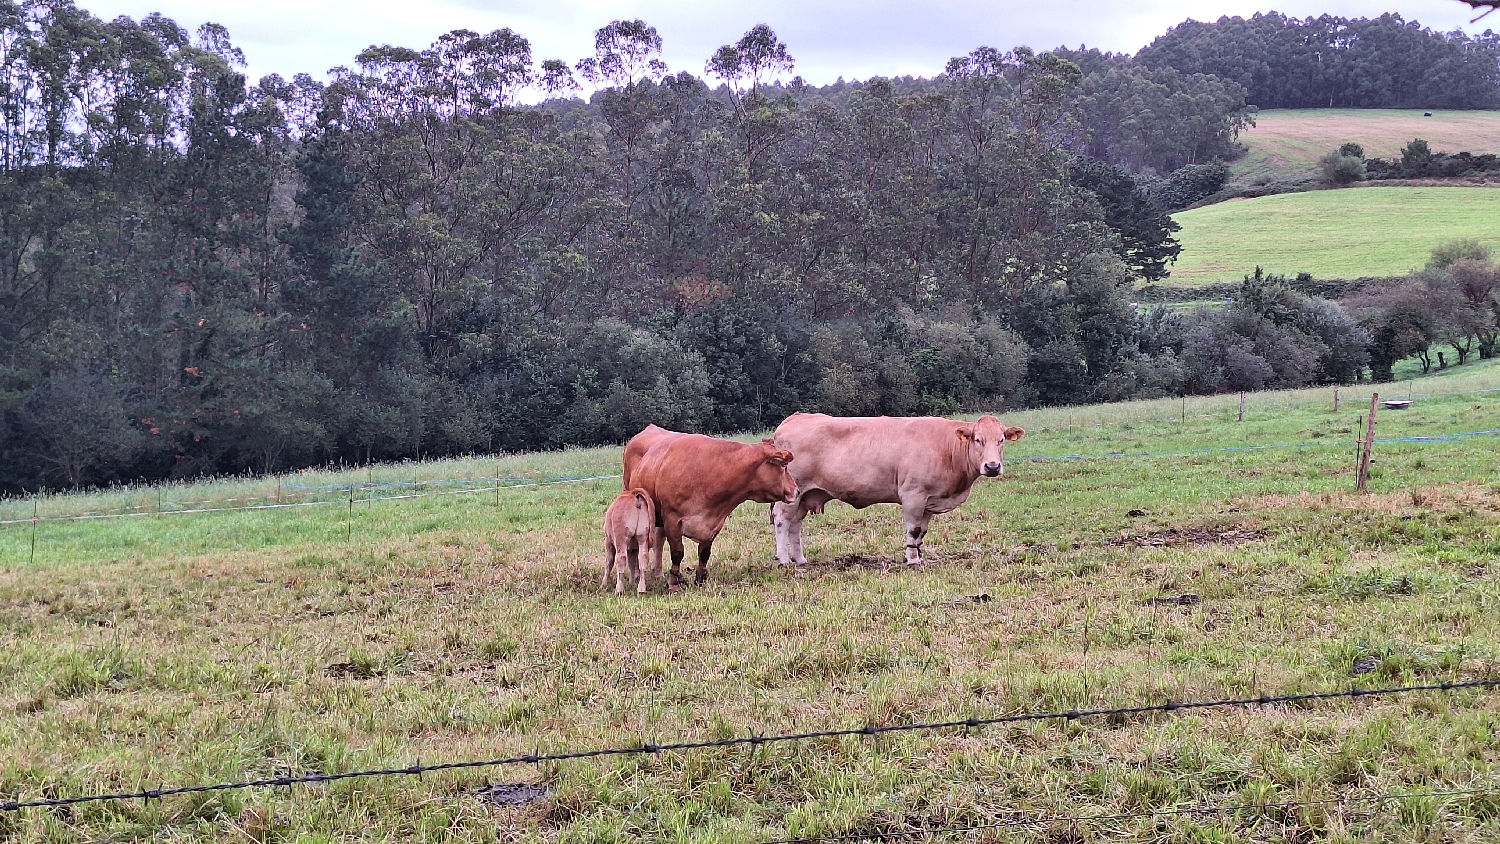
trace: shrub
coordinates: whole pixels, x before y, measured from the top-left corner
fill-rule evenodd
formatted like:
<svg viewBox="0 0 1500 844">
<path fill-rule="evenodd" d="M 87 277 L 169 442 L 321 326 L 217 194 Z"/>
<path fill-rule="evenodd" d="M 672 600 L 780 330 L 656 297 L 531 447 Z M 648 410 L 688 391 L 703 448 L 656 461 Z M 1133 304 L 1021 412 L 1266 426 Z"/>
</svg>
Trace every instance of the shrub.
<svg viewBox="0 0 1500 844">
<path fill-rule="evenodd" d="M 1362 158 L 1350 155 L 1346 155 L 1339 151 L 1329 153 L 1322 158 L 1320 163 L 1324 179 L 1332 184 L 1343 185 L 1364 179 L 1366 175 L 1366 164 Z"/>
<path fill-rule="evenodd" d="M 1482 262 L 1488 261 L 1491 253 L 1489 248 L 1476 238 L 1461 238 L 1448 241 L 1433 249 L 1427 267 L 1435 269 L 1444 269 L 1466 259 Z"/>
</svg>

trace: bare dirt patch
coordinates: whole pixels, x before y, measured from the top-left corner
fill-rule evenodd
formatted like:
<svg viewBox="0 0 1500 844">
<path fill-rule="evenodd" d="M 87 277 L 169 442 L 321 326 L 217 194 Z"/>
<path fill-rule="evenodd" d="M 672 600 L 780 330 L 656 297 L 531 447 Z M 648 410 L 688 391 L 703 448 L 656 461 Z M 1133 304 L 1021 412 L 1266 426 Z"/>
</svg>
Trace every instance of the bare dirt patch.
<svg viewBox="0 0 1500 844">
<path fill-rule="evenodd" d="M 1161 530 L 1143 534 L 1123 535 L 1109 544 L 1118 547 L 1134 546 L 1140 547 L 1227 545 L 1233 546 L 1264 539 L 1267 535 L 1256 527 L 1245 525 L 1228 525 L 1224 526 L 1174 526 Z"/>
</svg>

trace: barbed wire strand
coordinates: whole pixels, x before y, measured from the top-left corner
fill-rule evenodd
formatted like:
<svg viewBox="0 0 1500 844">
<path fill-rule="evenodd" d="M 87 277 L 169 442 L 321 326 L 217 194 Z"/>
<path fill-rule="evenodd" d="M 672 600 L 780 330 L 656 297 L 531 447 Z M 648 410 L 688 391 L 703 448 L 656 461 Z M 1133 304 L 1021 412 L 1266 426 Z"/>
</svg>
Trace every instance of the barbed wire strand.
<svg viewBox="0 0 1500 844">
<path fill-rule="evenodd" d="M 232 782 L 36 800 L 0 802 L 0 811 L 16 811 L 29 808 L 56 807 L 102 801 L 159 799 L 167 796 L 266 787 L 277 787 L 381 776 L 420 775 L 433 772 L 623 756 L 651 755 L 674 751 L 761 745 L 841 737 L 873 737 L 889 733 L 969 730 L 995 725 L 1058 720 L 1074 721 L 1082 718 L 1126 716 L 1231 707 L 1244 707 L 1366 697 L 1379 697 L 1422 692 L 1452 692 L 1468 689 L 1486 689 L 1500 686 L 1500 677 L 1475 680 L 1395 687 L 1300 693 L 1198 701 L 1167 701 L 1157 704 L 1047 712 L 1034 712 L 956 720 L 880 725 L 775 735 L 751 735 L 724 739 L 641 744 L 632 746 L 552 753 L 535 753 L 492 759 L 425 764 L 335 773 L 318 773 Z"/>
<path fill-rule="evenodd" d="M 1060 815 L 1036 817 L 1020 817 L 969 825 L 808 836 L 767 840 L 760 844 L 820 844 L 828 842 L 863 841 L 880 841 L 925 838 L 1022 826 L 1095 824 L 1152 818 L 1191 815 L 1224 815 L 1247 812 L 1263 815 L 1270 811 L 1337 804 L 1381 803 L 1414 798 L 1463 797 L 1491 796 L 1500 794 L 1500 789 L 1491 787 L 1437 791 L 1391 793 L 1268 803 L 1252 803 L 1227 806 L 1196 806 L 1103 815 Z"/>
</svg>

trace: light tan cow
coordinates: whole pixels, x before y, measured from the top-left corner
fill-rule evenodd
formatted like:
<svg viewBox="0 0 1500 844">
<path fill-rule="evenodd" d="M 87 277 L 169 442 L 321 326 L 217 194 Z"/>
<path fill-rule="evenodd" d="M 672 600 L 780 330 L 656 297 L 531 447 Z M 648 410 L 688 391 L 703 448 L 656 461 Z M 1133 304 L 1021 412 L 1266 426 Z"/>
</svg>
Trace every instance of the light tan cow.
<svg viewBox="0 0 1500 844">
<path fill-rule="evenodd" d="M 921 547 L 931 516 L 951 511 L 965 502 L 979 476 L 998 477 L 1004 473 L 1004 443 L 1019 440 L 1025 433 L 1021 427 L 1008 427 L 991 415 L 971 423 L 935 417 L 841 417 L 798 413 L 787 418 L 775 432 L 774 443 L 796 456 L 789 468 L 800 492 L 797 501 L 772 505 L 772 520 L 776 534 L 778 560 L 783 564 L 806 564 L 801 535 L 803 521 L 808 513 L 821 513 L 829 500 L 840 500 L 860 509 L 879 503 L 900 503 L 904 514 L 906 564 L 922 566 Z"/>
<path fill-rule="evenodd" d="M 624 595 L 627 572 L 631 579 L 637 582 L 637 593 L 644 594 L 647 590 L 647 557 L 653 546 L 655 535 L 656 509 L 653 501 L 647 490 L 636 488 L 621 493 L 607 508 L 604 519 L 606 550 L 601 587 L 607 586 L 612 570 L 615 575 L 617 595 Z"/>
</svg>

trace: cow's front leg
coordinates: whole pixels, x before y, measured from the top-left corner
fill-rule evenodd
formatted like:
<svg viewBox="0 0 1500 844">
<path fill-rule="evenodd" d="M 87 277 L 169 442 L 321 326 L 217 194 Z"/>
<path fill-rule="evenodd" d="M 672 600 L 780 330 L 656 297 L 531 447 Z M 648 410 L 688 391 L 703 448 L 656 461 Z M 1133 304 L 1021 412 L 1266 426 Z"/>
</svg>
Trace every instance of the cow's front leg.
<svg viewBox="0 0 1500 844">
<path fill-rule="evenodd" d="M 908 566 L 920 567 L 925 565 L 920 552 L 927 531 L 931 515 L 927 510 L 925 500 L 918 505 L 903 504 L 905 535 L 905 561 Z"/>
<path fill-rule="evenodd" d="M 695 572 L 695 585 L 702 585 L 706 582 L 708 574 L 708 563 L 710 556 L 713 539 L 698 542 L 698 566 Z"/>
<path fill-rule="evenodd" d="M 803 521 L 808 513 L 799 500 L 795 505 L 779 502 L 772 504 L 772 519 L 776 534 L 778 562 L 783 565 L 806 565 L 806 560 L 803 550 L 801 532 Z"/>
</svg>

